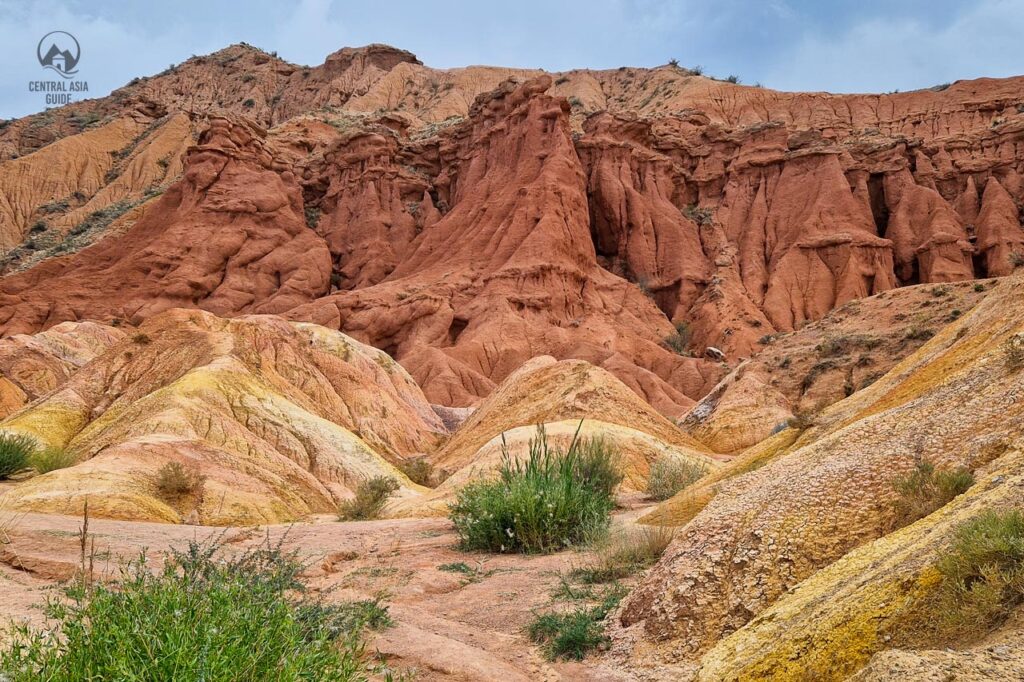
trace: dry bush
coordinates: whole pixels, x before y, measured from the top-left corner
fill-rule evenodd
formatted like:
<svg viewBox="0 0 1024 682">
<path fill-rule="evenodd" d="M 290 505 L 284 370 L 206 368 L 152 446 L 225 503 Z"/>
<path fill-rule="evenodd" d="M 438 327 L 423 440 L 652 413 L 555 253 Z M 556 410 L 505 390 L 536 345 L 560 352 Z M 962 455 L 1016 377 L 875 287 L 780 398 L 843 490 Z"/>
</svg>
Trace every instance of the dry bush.
<svg viewBox="0 0 1024 682">
<path fill-rule="evenodd" d="M 650 498 L 659 501 L 668 499 L 695 482 L 708 473 L 708 467 L 702 463 L 691 462 L 682 458 L 664 457 L 654 463 L 651 467 L 648 480 L 647 493 Z"/>
<path fill-rule="evenodd" d="M 377 519 L 386 502 L 399 487 L 399 483 L 393 477 L 379 476 L 360 483 L 357 488 L 355 497 L 340 504 L 338 508 L 338 519 L 344 521 Z"/>
<path fill-rule="evenodd" d="M 648 526 L 613 534 L 604 542 L 598 546 L 595 556 L 590 562 L 574 569 L 570 574 L 571 578 L 587 584 L 611 582 L 625 578 L 653 565 L 659 559 L 674 537 L 674 528 L 659 526 Z"/>
<path fill-rule="evenodd" d="M 159 469 L 156 475 L 156 486 L 161 498 L 172 500 L 182 496 L 200 493 L 205 483 L 205 478 L 194 465 L 187 466 L 177 462 L 168 462 Z"/>
<path fill-rule="evenodd" d="M 910 473 L 893 481 L 893 486 L 900 495 L 896 503 L 896 514 L 892 529 L 900 528 L 928 515 L 940 508 L 957 496 L 965 492 L 974 482 L 974 477 L 968 469 L 962 467 L 950 470 L 937 470 L 934 465 L 927 461 L 920 461 Z"/>
</svg>

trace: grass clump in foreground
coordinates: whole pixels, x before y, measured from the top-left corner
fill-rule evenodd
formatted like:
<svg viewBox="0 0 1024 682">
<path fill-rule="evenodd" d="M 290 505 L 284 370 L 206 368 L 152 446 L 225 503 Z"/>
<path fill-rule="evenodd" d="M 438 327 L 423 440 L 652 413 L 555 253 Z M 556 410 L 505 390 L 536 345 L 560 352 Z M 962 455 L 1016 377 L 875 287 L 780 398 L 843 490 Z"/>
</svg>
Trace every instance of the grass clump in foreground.
<svg viewBox="0 0 1024 682">
<path fill-rule="evenodd" d="M 570 571 L 570 577 L 585 584 L 607 583 L 625 578 L 651 566 L 659 559 L 674 537 L 674 529 L 660 526 L 637 527 L 636 529 L 615 534 L 599 546 L 593 560 Z"/>
<path fill-rule="evenodd" d="M 650 498 L 657 501 L 667 500 L 701 478 L 708 473 L 708 467 L 702 463 L 691 462 L 684 459 L 672 457 L 662 457 L 651 466 L 648 480 L 647 493 Z"/>
<path fill-rule="evenodd" d="M 29 466 L 30 459 L 38 451 L 38 446 L 35 440 L 29 436 L 5 433 L 0 433 L 0 479 L 5 479 Z"/>
<path fill-rule="evenodd" d="M 1015 608 L 1024 602 L 1024 515 L 1018 510 L 990 511 L 979 515 L 959 528 L 950 548 L 940 556 L 936 566 L 942 578 L 938 588 L 919 603 L 916 621 L 923 624 L 925 639 L 937 644 L 961 643 L 979 639 L 1003 622 Z"/>
<path fill-rule="evenodd" d="M 460 490 L 449 511 L 463 549 L 502 552 L 548 553 L 571 546 L 585 544 L 604 534 L 607 529 L 614 504 L 614 490 L 621 480 L 616 456 L 604 439 L 579 438 L 579 428 L 565 451 L 549 445 L 544 427 L 538 425 L 536 437 L 530 440 L 528 457 L 521 461 L 512 457 L 504 443 L 502 461 L 496 480 L 472 483 Z"/>
<path fill-rule="evenodd" d="M 367 627 L 385 627 L 390 624 L 385 607 L 375 600 L 333 606 L 307 596 L 299 575 L 305 567 L 295 556 L 270 545 L 233 557 L 220 556 L 218 543 L 192 543 L 185 550 L 168 552 L 162 570 L 154 573 L 142 557 L 123 568 L 120 584 L 109 586 L 82 578 L 67 589 L 65 598 L 53 599 L 46 605 L 47 629 L 34 631 L 28 625 L 14 626 L 11 641 L 0 654 L 0 673 L 10 682 L 100 680 L 242 682 L 320 680 L 336 682 L 367 680 L 368 665 L 364 660 L 361 635 Z"/>
<path fill-rule="evenodd" d="M 974 477 L 968 469 L 962 467 L 950 470 L 937 470 L 931 462 L 921 460 L 910 473 L 893 481 L 893 486 L 899 495 L 896 505 L 896 516 L 894 522 L 894 529 L 907 525 L 930 514 L 970 488 L 974 483 Z"/>
<path fill-rule="evenodd" d="M 605 633 L 605 619 L 610 612 L 615 609 L 625 594 L 625 589 L 616 585 L 605 593 L 598 605 L 589 607 L 578 607 L 568 612 L 550 612 L 537 615 L 528 627 L 527 631 L 531 641 L 542 646 L 545 654 L 549 660 L 563 659 L 582 660 L 590 651 L 606 646 L 610 640 Z"/>
<path fill-rule="evenodd" d="M 344 501 L 338 507 L 338 519 L 344 521 L 369 520 L 378 518 L 384 506 L 393 493 L 399 489 L 399 483 L 395 479 L 385 476 L 379 476 L 360 483 L 357 488 L 355 498 Z"/>
</svg>

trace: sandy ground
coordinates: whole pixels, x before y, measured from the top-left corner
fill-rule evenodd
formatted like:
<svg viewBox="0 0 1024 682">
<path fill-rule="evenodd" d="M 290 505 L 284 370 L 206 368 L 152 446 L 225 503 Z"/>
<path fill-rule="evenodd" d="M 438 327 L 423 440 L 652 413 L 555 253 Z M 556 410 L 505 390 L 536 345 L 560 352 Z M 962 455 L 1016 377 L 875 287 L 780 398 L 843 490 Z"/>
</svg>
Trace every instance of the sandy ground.
<svg viewBox="0 0 1024 682">
<path fill-rule="evenodd" d="M 91 519 L 89 529 L 95 540 L 95 572 L 113 578 L 125 562 L 145 552 L 156 567 L 167 547 L 184 547 L 189 540 L 221 537 L 227 548 L 245 549 L 284 538 L 284 546 L 297 551 L 309 561 L 308 582 L 312 590 L 321 591 L 329 601 L 366 598 L 383 592 L 396 625 L 372 636 L 367 650 L 377 650 L 393 669 L 412 671 L 416 680 L 499 680 L 503 682 L 577 680 L 613 681 L 627 679 L 599 654 L 582 663 L 548 662 L 523 632 L 536 611 L 572 605 L 551 595 L 565 572 L 589 559 L 586 552 L 569 551 L 547 556 L 499 555 L 460 552 L 455 546 L 456 538 L 450 523 L 444 518 L 388 520 L 340 523 L 327 516 L 292 525 L 230 529 Z M 59 583 L 74 576 L 80 564 L 80 518 L 39 514 L 14 516 L 0 547 L 0 617 L 42 622 L 41 605 Z M 650 507 L 636 506 L 615 516 L 615 527 L 630 525 Z M 477 571 L 474 576 L 439 570 L 440 565 L 462 561 Z"/>
</svg>

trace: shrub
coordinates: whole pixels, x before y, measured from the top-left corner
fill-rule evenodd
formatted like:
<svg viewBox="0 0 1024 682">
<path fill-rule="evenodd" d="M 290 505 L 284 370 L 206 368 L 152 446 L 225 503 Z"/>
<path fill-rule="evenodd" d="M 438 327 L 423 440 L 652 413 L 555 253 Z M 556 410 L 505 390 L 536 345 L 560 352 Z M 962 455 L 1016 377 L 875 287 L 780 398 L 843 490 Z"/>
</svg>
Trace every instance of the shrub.
<svg viewBox="0 0 1024 682">
<path fill-rule="evenodd" d="M 174 499 L 186 495 L 199 493 L 205 484 L 205 477 L 201 475 L 195 466 L 185 466 L 178 462 L 168 462 L 159 469 L 156 475 L 156 488 L 163 499 Z"/>
<path fill-rule="evenodd" d="M 902 527 L 928 515 L 967 490 L 974 482 L 974 477 L 968 469 L 962 467 L 950 470 L 937 470 L 932 463 L 924 460 L 918 462 L 913 470 L 905 476 L 896 478 L 892 484 L 899 495 L 896 505 L 896 527 Z"/>
<path fill-rule="evenodd" d="M 563 451 L 550 446 L 543 426 L 538 426 L 536 437 L 530 440 L 528 457 L 522 461 L 512 459 L 503 443 L 503 456 L 497 480 L 472 483 L 460 490 L 450 508 L 450 514 L 463 549 L 508 552 L 546 553 L 592 541 L 606 531 L 614 504 L 613 491 L 621 480 L 616 457 L 604 440 L 574 437 L 567 450 Z"/>
<path fill-rule="evenodd" d="M 691 333 L 686 322 L 680 321 L 675 323 L 675 333 L 665 338 L 665 344 L 676 353 L 681 355 L 686 353 L 691 337 Z"/>
<path fill-rule="evenodd" d="M 1018 510 L 998 511 L 990 510 L 984 512 L 958 529 L 951 547 L 939 557 L 936 567 L 942 578 L 938 588 L 915 605 L 924 638 L 939 643 L 959 643 L 980 638 L 1003 621 L 1024 599 L 1024 515 Z"/>
<path fill-rule="evenodd" d="M 251 99 L 247 99 L 243 102 L 243 106 L 246 108 L 252 108 L 256 105 L 254 100 L 250 98 Z"/>
<path fill-rule="evenodd" d="M 340 504 L 338 510 L 338 519 L 344 521 L 377 519 L 386 502 L 399 487 L 399 483 L 393 478 L 385 476 L 379 476 L 362 482 L 357 487 L 355 497 Z"/>
<path fill-rule="evenodd" d="M 7 479 L 13 474 L 26 468 L 31 458 L 38 449 L 38 443 L 30 436 L 5 433 L 0 433 L 0 479 Z"/>
<path fill-rule="evenodd" d="M 404 460 L 399 463 L 399 469 L 412 481 L 420 485 L 429 486 L 433 486 L 434 476 L 434 467 L 425 457 L 415 457 Z"/>
<path fill-rule="evenodd" d="M 985 291 L 985 287 L 984 284 L 980 283 L 975 283 L 973 287 L 974 291 L 979 293 Z"/>
<path fill-rule="evenodd" d="M 736 84 L 740 83 L 740 79 L 738 76 L 734 75 L 729 75 L 725 80 L 730 83 Z"/>
<path fill-rule="evenodd" d="M 147 345 L 151 342 L 151 338 L 147 334 L 139 332 L 133 335 L 132 338 L 133 343 L 141 345 Z"/>
<path fill-rule="evenodd" d="M 1015 334 L 1007 339 L 1003 345 L 1006 366 L 1011 371 L 1018 371 L 1024 364 L 1024 334 Z"/>
<path fill-rule="evenodd" d="M 77 458 L 69 451 L 62 448 L 52 447 L 37 450 L 30 456 L 29 460 L 30 464 L 39 475 L 44 474 L 52 471 L 69 467 L 73 465 L 77 462 Z"/>
<path fill-rule="evenodd" d="M 1013 267 L 1015 269 L 1024 265 L 1024 254 L 1017 252 L 1012 252 L 1008 258 L 1010 263 Z"/>
<path fill-rule="evenodd" d="M 305 220 L 308 228 L 315 229 L 318 225 L 321 215 L 321 211 L 319 207 L 311 206 L 306 206 L 304 209 Z"/>
<path fill-rule="evenodd" d="M 623 595 L 623 590 L 611 590 L 599 605 L 588 608 L 579 608 L 567 613 L 547 613 L 537 615 L 528 627 L 528 634 L 531 641 L 542 645 L 548 660 L 565 659 L 582 660 L 591 650 L 604 646 L 610 641 L 604 630 L 604 622 L 608 614 L 617 606 Z"/>
<path fill-rule="evenodd" d="M 217 543 L 192 543 L 183 551 L 168 552 L 162 569 L 156 572 L 141 558 L 125 566 L 119 586 L 76 581 L 62 598 L 51 599 L 44 610 L 49 621 L 45 630 L 33 630 L 28 624 L 13 627 L 11 643 L 0 654 L 0 665 L 4 678 L 13 682 L 99 680 L 192 680 L 256 682 L 262 680 L 294 681 L 312 679 L 339 682 L 366 679 L 361 636 L 365 628 L 390 625 L 385 608 L 377 600 L 332 606 L 307 595 L 300 578 L 304 565 L 277 545 L 251 550 L 233 558 L 221 557 Z"/>
<path fill-rule="evenodd" d="M 713 223 L 713 213 L 712 209 L 695 205 L 687 205 L 683 210 L 684 215 L 693 222 L 700 226 L 709 225 Z"/>
<path fill-rule="evenodd" d="M 815 412 L 807 410 L 799 410 L 785 422 L 787 426 L 798 430 L 804 430 L 810 428 L 815 425 L 818 416 Z"/>
<path fill-rule="evenodd" d="M 618 533 L 601 545 L 592 561 L 571 571 L 570 577 L 586 584 L 605 583 L 625 578 L 654 564 L 660 557 L 674 537 L 674 530 L 670 528 L 651 526 Z"/>
<path fill-rule="evenodd" d="M 709 471 L 705 464 L 674 457 L 663 457 L 654 463 L 650 470 L 647 488 L 647 493 L 650 498 L 660 501 L 670 498 L 702 477 Z"/>
<path fill-rule="evenodd" d="M 934 330 L 922 327 L 913 326 L 907 330 L 904 336 L 905 340 L 925 341 L 933 337 L 936 334 Z"/>
</svg>

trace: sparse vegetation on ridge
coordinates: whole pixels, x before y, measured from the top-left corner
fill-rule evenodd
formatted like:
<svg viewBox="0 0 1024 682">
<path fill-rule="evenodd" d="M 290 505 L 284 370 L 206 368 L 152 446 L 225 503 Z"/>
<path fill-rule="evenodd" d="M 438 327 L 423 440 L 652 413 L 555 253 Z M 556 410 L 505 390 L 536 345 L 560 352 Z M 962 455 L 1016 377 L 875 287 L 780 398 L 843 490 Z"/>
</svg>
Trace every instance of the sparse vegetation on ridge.
<svg viewBox="0 0 1024 682">
<path fill-rule="evenodd" d="M 988 510 L 962 525 L 958 530 L 951 546 L 941 554 L 935 566 L 941 577 L 938 587 L 913 605 L 911 620 L 914 624 L 908 637 L 929 645 L 962 645 L 981 638 L 1005 620 L 1014 609 L 1024 602 L 1024 516 L 1019 509 L 1007 510 Z"/>
<path fill-rule="evenodd" d="M 578 432 L 565 451 L 549 444 L 544 427 L 538 425 L 536 437 L 530 440 L 528 457 L 521 461 L 512 457 L 504 443 L 502 460 L 497 479 L 472 483 L 460 490 L 449 512 L 463 549 L 502 552 L 546 553 L 591 542 L 601 536 L 607 529 L 614 504 L 613 492 L 621 480 L 616 455 L 605 440 L 598 438 L 580 438 Z"/>
<path fill-rule="evenodd" d="M 950 470 L 939 470 L 930 462 L 923 460 L 918 462 L 909 474 L 896 478 L 893 482 L 893 486 L 899 495 L 896 505 L 894 528 L 902 527 L 924 517 L 943 506 L 959 495 L 967 491 L 974 482 L 974 477 L 968 469 L 961 467 Z"/>
</svg>

